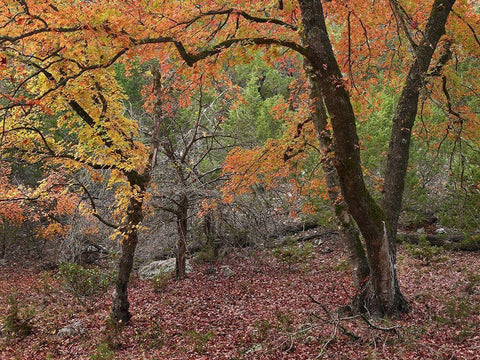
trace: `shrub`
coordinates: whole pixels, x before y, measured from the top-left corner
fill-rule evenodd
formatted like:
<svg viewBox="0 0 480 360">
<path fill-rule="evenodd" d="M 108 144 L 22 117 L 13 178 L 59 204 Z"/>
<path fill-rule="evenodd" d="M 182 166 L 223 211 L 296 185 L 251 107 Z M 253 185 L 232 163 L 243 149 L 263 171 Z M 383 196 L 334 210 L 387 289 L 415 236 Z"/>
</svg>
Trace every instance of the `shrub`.
<svg viewBox="0 0 480 360">
<path fill-rule="evenodd" d="M 304 264 L 312 255 L 312 246 L 310 243 L 300 244 L 300 245 L 295 241 L 290 241 L 287 245 L 277 248 L 273 250 L 273 254 L 276 259 L 281 261 L 285 264 L 287 264 L 289 268 L 296 264 Z"/>
<path fill-rule="evenodd" d="M 467 277 L 467 282 L 465 288 L 465 292 L 466 290 L 467 294 L 471 295 L 475 294 L 475 288 L 478 287 L 480 288 L 480 273 L 469 273 Z"/>
<path fill-rule="evenodd" d="M 113 272 L 107 273 L 95 268 L 85 268 L 80 265 L 72 263 L 64 263 L 59 266 L 58 275 L 62 281 L 64 287 L 83 303 L 85 299 L 95 297 L 105 293 L 112 282 L 113 276 Z"/>
<path fill-rule="evenodd" d="M 468 319 L 477 314 L 480 310 L 480 305 L 471 301 L 471 300 L 462 296 L 454 296 L 454 297 L 443 300 L 444 308 L 441 315 L 436 315 L 436 321 L 440 324 L 445 324 L 449 325 L 456 324 L 461 324 L 465 330 L 468 324 Z"/>
<path fill-rule="evenodd" d="M 277 309 L 274 313 L 275 317 L 278 322 L 279 323 L 278 328 L 280 331 L 289 333 L 293 332 L 294 328 L 293 326 L 294 322 L 294 318 L 292 314 L 288 312 L 283 312 Z"/>
<path fill-rule="evenodd" d="M 480 249 L 480 235 L 471 235 L 473 236 L 468 236 L 458 244 L 458 248 L 459 250 L 472 251 L 476 251 Z"/>
<path fill-rule="evenodd" d="M 212 245 L 207 244 L 199 251 L 195 257 L 195 261 L 200 264 L 205 263 L 211 263 L 216 261 L 217 259 L 217 255 L 215 250 Z"/>
<path fill-rule="evenodd" d="M 114 351 L 122 348 L 123 337 L 122 334 L 126 324 L 117 322 L 112 316 L 108 316 L 105 321 L 104 335 L 102 340 L 98 345 L 96 354 L 110 356 L 110 354 L 114 355 Z M 99 359 L 107 359 L 114 358 L 114 356 L 110 357 L 96 357 Z"/>
<path fill-rule="evenodd" d="M 257 342 L 261 342 L 265 341 L 268 336 L 268 333 L 275 327 L 273 323 L 270 319 L 261 319 L 254 322 L 255 329 L 253 333 L 252 332 L 253 340 Z"/>
<path fill-rule="evenodd" d="M 443 247 L 432 246 L 428 241 L 425 234 L 423 234 L 419 237 L 418 244 L 405 244 L 408 253 L 414 257 L 423 261 L 425 265 L 429 265 L 432 262 L 439 262 L 445 260 L 440 256 L 443 251 Z"/>
<path fill-rule="evenodd" d="M 151 318 L 150 321 L 151 322 L 150 326 L 143 327 L 135 329 L 134 340 L 137 343 L 144 349 L 148 350 L 155 349 L 160 349 L 164 344 L 166 338 L 165 331 L 163 327 L 155 318 Z"/>
</svg>

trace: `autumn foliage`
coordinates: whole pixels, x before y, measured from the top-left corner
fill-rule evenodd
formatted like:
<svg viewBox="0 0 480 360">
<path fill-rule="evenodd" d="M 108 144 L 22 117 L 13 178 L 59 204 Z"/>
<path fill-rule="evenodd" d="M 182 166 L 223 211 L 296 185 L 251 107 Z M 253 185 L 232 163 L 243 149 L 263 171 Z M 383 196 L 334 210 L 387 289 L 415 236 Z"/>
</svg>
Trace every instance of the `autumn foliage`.
<svg viewBox="0 0 480 360">
<path fill-rule="evenodd" d="M 0 218 L 3 224 L 18 226 L 31 222 L 40 238 L 56 241 L 70 231 L 68 218 L 74 214 L 97 220 L 109 227 L 120 248 L 112 314 L 116 323 L 126 324 L 131 317 L 127 291 L 143 221 L 160 209 L 174 216 L 180 241 L 176 244 L 177 278 L 183 280 L 189 227 L 193 213 L 221 221 L 216 205 L 233 205 L 239 197 L 257 192 L 281 191 L 285 208 L 292 218 L 319 213 L 330 205 L 342 238 L 347 229 L 353 231 L 358 253 L 370 272 L 356 281 L 357 310 L 380 315 L 396 315 L 409 311 L 396 277 L 396 236 L 401 209 L 409 207 L 443 187 L 455 195 L 462 191 L 466 199 L 479 199 L 478 61 L 480 44 L 476 28 L 480 20 L 479 7 L 471 0 L 401 1 L 233 1 L 83 1 L 1 0 L 0 5 Z M 278 79 L 291 79 L 290 83 L 264 89 L 267 69 L 259 77 L 238 75 L 259 63 L 276 74 Z M 101 184 L 115 199 L 100 212 L 97 199 L 90 191 Z M 139 82 L 134 106 L 127 83 L 133 78 Z M 201 348 L 210 339 L 194 333 L 189 340 Z M 392 181 L 392 167 L 406 168 Z M 318 128 L 317 116 L 324 116 L 324 125 Z M 334 177 L 336 186 L 326 186 Z M 417 207 L 426 208 L 427 199 Z"/>
</svg>

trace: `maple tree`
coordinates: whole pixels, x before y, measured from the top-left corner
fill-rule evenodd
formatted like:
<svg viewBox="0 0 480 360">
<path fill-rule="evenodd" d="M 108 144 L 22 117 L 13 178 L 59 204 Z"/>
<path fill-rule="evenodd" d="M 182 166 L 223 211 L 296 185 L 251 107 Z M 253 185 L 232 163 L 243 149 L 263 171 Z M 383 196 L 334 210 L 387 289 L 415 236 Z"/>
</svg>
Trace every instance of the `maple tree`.
<svg viewBox="0 0 480 360">
<path fill-rule="evenodd" d="M 319 91 L 313 95 L 312 100 L 322 96 L 331 119 L 333 130 L 335 158 L 334 164 L 338 174 L 344 198 L 366 241 L 371 273 L 357 301 L 357 309 L 366 308 L 378 314 L 403 312 L 408 310 L 408 306 L 401 293 L 397 283 L 395 271 L 395 237 L 406 169 L 408 161 L 409 136 L 415 118 L 419 93 L 438 41 L 445 31 L 444 27 L 454 2 L 434 2 L 425 29 L 421 34 L 419 45 L 414 41 L 404 23 L 409 17 L 397 2 L 391 3 L 394 14 L 403 25 L 406 36 L 415 52 L 415 58 L 404 86 L 403 95 L 397 107 L 397 112 L 394 121 L 389 159 L 396 158 L 388 161 L 384 191 L 383 205 L 387 217 L 383 218 L 383 211 L 374 201 L 365 186 L 360 165 L 359 146 L 355 128 L 355 116 L 349 95 L 342 81 L 342 76 L 332 49 L 323 16 L 321 1 L 308 3 L 299 1 L 303 22 L 303 31 L 307 48 L 281 40 L 277 41 L 269 39 L 270 43 L 275 43 L 292 48 L 305 56 L 311 68 L 310 79 L 314 84 L 318 84 Z M 215 53 L 217 49 L 206 50 L 189 58 L 192 62 L 204 56 L 210 52 Z M 256 44 L 267 43 L 266 39 L 253 38 L 248 41 Z M 230 39 L 219 43 L 215 46 L 228 46 L 235 40 Z M 209 15 L 223 13 L 219 12 L 205 12 Z M 262 19 L 262 21 L 274 23 L 274 21 Z M 358 247 L 353 244 L 352 251 Z M 348 16 L 354 12 L 349 10 Z M 361 254 L 353 254 L 358 258 Z"/>
<path fill-rule="evenodd" d="M 14 149 L 27 162 L 41 161 L 59 165 L 69 174 L 86 166 L 94 178 L 100 178 L 94 170 L 110 169 L 109 184 L 117 188 L 117 217 L 120 224 L 114 226 L 121 237 L 122 249 L 112 311 L 118 321 L 128 321 L 129 315 L 128 311 L 127 286 L 133 262 L 133 253 L 138 240 L 137 235 L 138 227 L 143 217 L 142 206 L 149 178 L 147 148 L 134 139 L 137 127 L 134 122 L 124 117 L 121 100 L 123 96 L 114 78 L 113 69 L 108 69 L 108 64 L 88 65 L 90 61 L 96 61 L 101 54 L 95 53 L 85 54 L 85 42 L 75 38 L 78 25 L 63 29 L 62 25 L 71 21 L 56 14 L 65 14 L 52 4 L 31 4 L 24 2 L 5 3 L 1 14 L 7 35 L 2 37 L 4 52 L 9 55 L 1 70 L 7 89 L 11 89 L 13 95 L 9 96 L 5 93 L 2 148 Z M 48 28 L 47 22 L 53 14 L 59 26 L 56 30 L 71 35 L 65 37 L 29 38 L 29 30 L 39 25 Z M 16 34 L 12 29 L 11 23 L 25 26 L 18 39 L 12 39 Z M 49 127 L 44 126 L 43 113 L 54 117 L 54 124 Z M 30 13 L 44 10 L 45 19 Z M 67 129 L 61 136 L 55 134 L 58 128 Z M 29 39 L 29 46 L 23 46 L 24 36 Z M 68 47 L 72 52 L 67 55 L 61 52 Z M 74 4 L 70 4 L 65 11 L 76 9 Z M 93 207 L 92 214 L 98 216 Z M 82 58 L 87 64 L 81 64 Z"/>
<path fill-rule="evenodd" d="M 13 149 L 27 161 L 49 161 L 72 173 L 86 166 L 93 175 L 96 169 L 110 169 L 109 183 L 116 187 L 118 223 L 116 233 L 121 239 L 122 249 L 113 312 L 117 320 L 129 321 L 127 287 L 138 237 L 137 232 L 143 217 L 155 146 L 153 141 L 150 150 L 139 141 L 136 123 L 124 115 L 121 102 L 123 94 L 115 80 L 111 65 L 135 55 L 142 61 L 156 57 L 185 62 L 189 66 L 204 66 L 205 73 L 222 71 L 222 66 L 249 58 L 245 46 L 271 46 L 270 53 L 275 55 L 282 48 L 293 50 L 305 59 L 308 79 L 313 83 L 310 102 L 320 104 L 312 114 L 319 117 L 324 102 L 332 128 L 333 165 L 337 173 L 342 195 L 366 242 L 370 269 L 369 281 L 363 276 L 358 306 L 379 314 L 408 310 L 397 283 L 395 267 L 395 235 L 402 195 L 411 131 L 415 118 L 419 92 L 438 42 L 455 1 L 435 0 L 430 11 L 423 6 L 409 3 L 406 9 L 395 0 L 368 5 L 362 2 L 328 2 L 323 9 L 321 1 L 258 1 L 254 3 L 233 1 L 202 2 L 186 1 L 179 8 L 175 2 L 155 2 L 117 1 L 101 2 L 4 0 L 0 20 L 0 75 L 2 79 L 3 148 Z M 367 82 L 388 66 L 383 62 L 370 69 L 369 62 L 399 39 L 407 39 L 415 54 L 394 121 L 388 167 L 384 190 L 383 211 L 375 202 L 365 186 L 355 123 L 357 118 L 352 106 L 352 95 L 360 80 Z M 345 81 L 325 23 L 326 18 L 334 31 L 348 31 L 340 42 L 348 55 L 343 67 L 349 75 L 349 84 Z M 456 22 L 476 35 L 466 19 L 476 16 L 469 1 L 461 1 Z M 325 150 L 330 148 L 327 123 L 317 123 L 317 132 L 324 139 Z M 45 114 L 56 119 L 52 127 L 43 127 Z M 393 38 L 388 35 L 397 24 L 404 34 Z M 56 128 L 67 129 L 63 137 L 56 136 Z M 361 72 L 366 68 L 363 79 L 355 79 L 356 71 Z M 357 27 L 357 39 L 353 35 L 352 26 Z M 374 19 L 389 19 L 385 25 Z M 361 252 L 351 256 L 359 260 Z M 388 41 L 380 42 L 383 35 Z M 333 190 L 335 182 L 328 185 Z"/>
<path fill-rule="evenodd" d="M 358 139 L 355 126 L 355 116 L 348 93 L 341 83 L 342 75 L 328 38 L 328 33 L 323 18 L 318 18 L 315 14 L 323 14 L 321 2 L 313 2 L 309 3 L 300 1 L 300 5 L 302 9 L 303 22 L 305 29 L 306 42 L 316 55 L 316 59 L 308 59 L 317 77 L 324 102 L 331 118 L 334 141 L 333 146 L 335 153 L 335 166 L 344 198 L 365 239 L 370 268 L 370 274 L 364 292 L 360 296 L 358 309 L 366 308 L 373 313 L 390 314 L 407 311 L 408 306 L 401 293 L 397 283 L 395 267 L 395 243 L 387 238 L 387 229 L 392 223 L 387 223 L 382 210 L 375 202 L 366 188 L 361 167 Z M 451 4 L 443 4 L 440 8 L 445 9 L 443 21 L 438 18 L 439 26 L 434 32 L 438 36 L 437 40 L 444 31 L 444 25 L 451 8 Z M 435 46 L 428 40 L 424 40 L 426 46 L 433 50 Z M 434 3 L 434 12 L 438 11 L 439 5 Z M 403 182 L 404 178 L 396 178 L 397 181 Z M 405 154 L 398 154 L 403 159 Z M 384 189 L 389 192 L 395 189 Z M 394 127 L 393 132 L 396 135 Z M 435 16 L 431 17 L 436 20 Z"/>
<path fill-rule="evenodd" d="M 363 179 L 361 166 L 358 140 L 355 127 L 355 116 L 346 87 L 342 82 L 342 75 L 333 52 L 323 17 L 323 9 L 320 1 L 307 3 L 299 1 L 303 24 L 303 31 L 306 47 L 283 40 L 267 40 L 273 43 L 289 47 L 301 53 L 308 61 L 311 82 L 318 85 L 318 91 L 311 96 L 313 101 L 321 97 L 331 118 L 333 130 L 335 158 L 334 164 L 339 177 L 342 194 L 366 241 L 371 273 L 357 303 L 359 309 L 366 308 L 375 313 L 393 313 L 407 311 L 408 307 L 397 284 L 395 270 L 395 236 L 404 182 L 406 166 L 408 162 L 409 136 L 395 140 L 405 132 L 410 133 L 415 118 L 419 93 L 424 77 L 439 39 L 445 32 L 444 27 L 453 3 L 434 2 L 419 46 L 412 40 L 408 28 L 405 32 L 417 54 L 404 87 L 403 96 L 407 99 L 401 99 L 397 108 L 397 114 L 394 119 L 395 125 L 392 131 L 391 149 L 389 155 L 402 160 L 395 172 L 387 170 L 387 178 L 385 182 L 383 206 L 388 218 L 383 218 L 383 210 L 376 204 L 366 188 Z M 405 21 L 405 9 L 402 14 L 397 3 L 392 3 L 392 8 L 400 23 Z M 207 49 L 191 57 L 192 62 L 218 50 Z M 257 44 L 267 43 L 266 38 L 250 38 L 251 42 Z M 235 40 L 231 39 L 216 44 L 217 47 L 228 46 Z M 389 160 L 387 168 L 395 167 L 395 161 Z M 208 15 L 223 13 L 211 11 Z M 258 22 L 275 22 L 264 19 Z M 349 10 L 349 16 L 354 12 Z M 362 255 L 354 254 L 356 258 Z"/>
</svg>

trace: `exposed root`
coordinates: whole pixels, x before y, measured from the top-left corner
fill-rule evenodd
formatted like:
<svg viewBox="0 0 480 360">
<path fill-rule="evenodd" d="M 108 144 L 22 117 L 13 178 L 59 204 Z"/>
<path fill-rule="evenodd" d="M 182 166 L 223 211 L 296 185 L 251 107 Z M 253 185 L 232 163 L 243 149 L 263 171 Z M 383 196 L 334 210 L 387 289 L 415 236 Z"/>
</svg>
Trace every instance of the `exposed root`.
<svg viewBox="0 0 480 360">
<path fill-rule="evenodd" d="M 401 337 L 402 326 L 383 326 L 376 323 L 374 319 L 367 313 L 354 313 L 352 307 L 342 307 L 339 311 L 331 312 L 326 305 L 315 299 L 310 295 L 308 295 L 311 301 L 320 307 L 322 314 L 312 313 L 312 316 L 323 324 L 330 325 L 331 329 L 328 339 L 324 342 L 316 359 L 321 359 L 324 355 L 330 344 L 336 340 L 339 336 L 344 335 L 355 341 L 362 341 L 366 340 L 364 337 L 348 328 L 345 324 L 359 319 L 371 329 L 382 332 L 387 333 L 386 340 L 390 334 L 394 334 L 397 338 Z M 320 324 L 314 324 L 306 329 L 311 330 L 320 326 Z M 374 337 L 375 345 L 376 347 L 376 341 Z"/>
</svg>

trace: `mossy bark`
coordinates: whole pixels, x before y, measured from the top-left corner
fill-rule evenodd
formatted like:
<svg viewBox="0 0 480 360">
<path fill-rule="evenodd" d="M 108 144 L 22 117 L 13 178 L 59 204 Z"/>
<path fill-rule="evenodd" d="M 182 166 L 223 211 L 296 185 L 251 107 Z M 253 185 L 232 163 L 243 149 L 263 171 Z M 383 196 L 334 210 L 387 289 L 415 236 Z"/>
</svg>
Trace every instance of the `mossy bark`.
<svg viewBox="0 0 480 360">
<path fill-rule="evenodd" d="M 339 232 L 340 237 L 347 250 L 350 266 L 353 272 L 354 285 L 358 288 L 364 283 L 370 272 L 370 269 L 363 244 L 360 239 L 360 235 L 353 218 L 349 213 L 346 205 L 340 192 L 340 186 L 338 174 L 333 163 L 333 154 L 331 134 L 327 127 L 328 121 L 325 107 L 319 86 L 311 67 L 306 60 L 304 67 L 306 71 L 309 82 L 309 90 L 310 94 L 312 119 L 317 135 L 320 147 L 322 159 L 322 168 L 325 178 L 330 206 L 334 214 L 335 222 Z"/>
<path fill-rule="evenodd" d="M 382 207 L 385 211 L 389 228 L 387 233 L 393 254 L 396 254 L 396 237 L 399 217 L 401 211 L 405 180 L 409 159 L 409 153 L 412 131 L 417 113 L 420 91 L 427 81 L 427 74 L 434 52 L 441 37 L 445 32 L 445 25 L 455 0 L 435 0 L 425 29 L 423 37 L 415 51 L 416 55 L 408 74 L 394 115 L 389 147 L 382 198 Z"/>
</svg>

